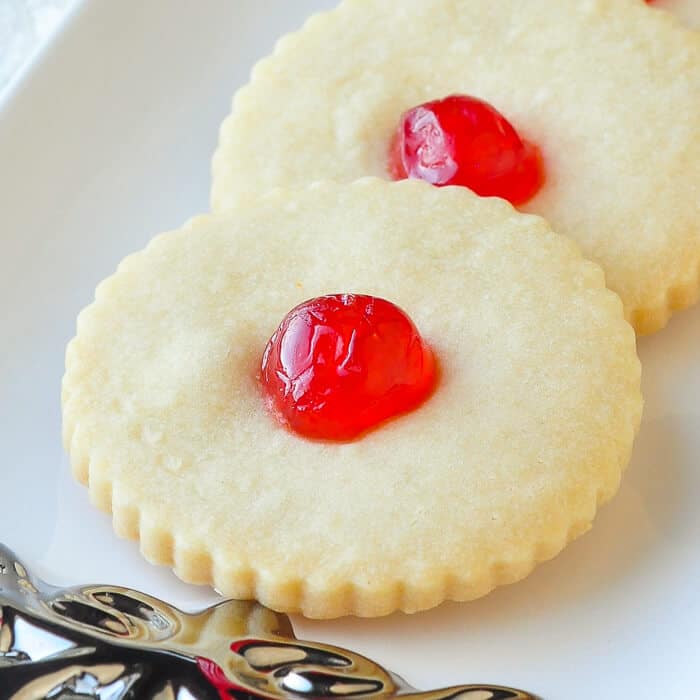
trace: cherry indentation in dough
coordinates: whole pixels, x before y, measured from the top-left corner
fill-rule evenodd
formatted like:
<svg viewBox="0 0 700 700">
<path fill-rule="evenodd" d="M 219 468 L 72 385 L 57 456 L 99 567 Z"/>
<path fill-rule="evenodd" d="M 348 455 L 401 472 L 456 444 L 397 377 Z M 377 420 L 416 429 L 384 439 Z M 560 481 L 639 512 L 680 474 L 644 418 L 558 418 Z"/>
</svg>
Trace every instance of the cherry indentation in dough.
<svg viewBox="0 0 700 700">
<path fill-rule="evenodd" d="M 536 146 L 522 139 L 507 119 L 488 103 L 473 97 L 462 95 L 453 95 L 444 99 L 425 103 L 407 111 L 403 114 L 390 146 L 389 171 L 393 179 L 415 178 L 423 180 L 437 186 L 458 185 L 467 187 L 481 196 L 499 196 L 516 205 L 527 203 L 540 189 L 545 181 L 544 165 L 540 151 Z"/>
<path fill-rule="evenodd" d="M 297 433 L 309 438 L 332 441 L 351 441 L 390 418 L 417 408 L 433 391 L 436 381 L 436 363 L 432 352 L 409 317 L 393 303 L 373 296 L 350 294 L 336 294 L 314 298 L 302 303 L 287 314 L 267 344 L 262 360 L 260 379 L 269 408 L 281 423 Z"/>
</svg>

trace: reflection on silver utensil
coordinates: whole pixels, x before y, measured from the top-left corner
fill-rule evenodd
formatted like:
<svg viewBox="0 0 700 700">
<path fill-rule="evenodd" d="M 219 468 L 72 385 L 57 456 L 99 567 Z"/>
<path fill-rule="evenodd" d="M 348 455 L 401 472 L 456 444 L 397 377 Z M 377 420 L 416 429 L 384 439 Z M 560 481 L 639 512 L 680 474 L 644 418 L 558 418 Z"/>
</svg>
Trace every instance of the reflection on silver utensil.
<svg viewBox="0 0 700 700">
<path fill-rule="evenodd" d="M 32 575 L 10 550 L 0 545 L 0 700 L 260 700 L 342 698 L 369 700 L 401 696 L 407 700 L 535 700 L 529 693 L 497 686 L 467 685 L 420 693 L 370 660 L 352 652 L 323 644 L 296 640 L 289 619 L 253 602 L 228 601 L 190 615 L 145 594 L 114 586 L 90 586 L 62 589 L 49 586 Z"/>
</svg>

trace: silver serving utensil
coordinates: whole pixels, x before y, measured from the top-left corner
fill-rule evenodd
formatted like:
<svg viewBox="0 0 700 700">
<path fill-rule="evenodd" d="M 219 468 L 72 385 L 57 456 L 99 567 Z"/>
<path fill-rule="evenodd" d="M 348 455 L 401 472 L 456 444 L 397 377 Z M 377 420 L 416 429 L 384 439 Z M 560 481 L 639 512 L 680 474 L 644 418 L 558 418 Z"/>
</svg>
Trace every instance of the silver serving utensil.
<svg viewBox="0 0 700 700">
<path fill-rule="evenodd" d="M 308 700 L 353 698 L 368 700 L 401 696 L 407 700 L 535 700 L 533 695 L 514 689 L 489 685 L 463 685 L 421 693 L 374 662 L 356 653 L 324 644 L 296 640 L 289 618 L 253 602 L 227 601 L 195 614 L 185 613 L 164 602 L 135 591 L 114 586 L 99 585 L 60 589 L 42 582 L 7 548 L 0 544 L 0 700 Z"/>
</svg>

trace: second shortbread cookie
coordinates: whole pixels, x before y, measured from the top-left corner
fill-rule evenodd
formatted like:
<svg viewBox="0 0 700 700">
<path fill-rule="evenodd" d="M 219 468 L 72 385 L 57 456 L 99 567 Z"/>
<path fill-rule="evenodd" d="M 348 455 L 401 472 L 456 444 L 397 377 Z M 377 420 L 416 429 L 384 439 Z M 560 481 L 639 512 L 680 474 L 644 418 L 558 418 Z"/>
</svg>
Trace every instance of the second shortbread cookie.
<svg viewBox="0 0 700 700">
<path fill-rule="evenodd" d="M 312 18 L 302 31 L 282 39 L 274 55 L 256 66 L 251 84 L 237 93 L 232 114 L 222 126 L 219 148 L 214 159 L 212 209 L 221 212 L 269 187 L 323 180 L 350 181 L 365 175 L 388 177 L 389 145 L 404 110 L 460 92 L 488 101 L 543 153 L 546 179 L 542 191 L 523 209 L 545 216 L 557 231 L 576 239 L 586 256 L 603 265 L 609 286 L 622 297 L 628 319 L 643 333 L 663 327 L 673 310 L 688 306 L 697 298 L 700 253 L 700 35 L 684 30 L 672 16 L 635 0 L 404 0 L 399 3 L 346 0 L 336 11 Z M 480 149 L 491 158 L 488 144 Z"/>
</svg>

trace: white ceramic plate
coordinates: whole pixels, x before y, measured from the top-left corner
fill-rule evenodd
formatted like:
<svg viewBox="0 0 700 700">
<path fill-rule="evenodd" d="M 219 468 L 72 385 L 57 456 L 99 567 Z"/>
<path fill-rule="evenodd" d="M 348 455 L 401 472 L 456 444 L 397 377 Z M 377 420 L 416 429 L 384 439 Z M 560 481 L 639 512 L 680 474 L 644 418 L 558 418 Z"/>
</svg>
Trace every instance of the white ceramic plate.
<svg viewBox="0 0 700 700">
<path fill-rule="evenodd" d="M 210 156 L 233 89 L 245 80 L 254 60 L 268 52 L 278 34 L 298 26 L 311 11 L 331 4 L 332 0 L 208 0 L 203 3 L 174 3 L 167 0 L 91 0 L 80 5 L 64 29 L 0 107 L 0 442 L 3 455 L 0 485 L 0 539 L 34 563 L 44 577 L 61 584 L 100 581 L 138 587 L 190 609 L 216 599 L 209 590 L 180 584 L 170 572 L 143 562 L 134 544 L 114 537 L 107 517 L 89 506 L 86 492 L 71 481 L 61 446 L 59 397 L 64 345 L 72 335 L 76 313 L 90 301 L 96 282 L 113 271 L 121 256 L 143 246 L 152 235 L 175 226 L 207 207 Z M 593 531 L 524 581 L 471 604 L 446 604 L 431 612 L 370 621 L 353 619 L 321 623 L 294 620 L 300 635 L 352 648 L 379 660 L 420 688 L 464 682 L 490 682 L 520 686 L 549 699 L 689 697 L 700 670 L 700 308 L 678 316 L 664 333 L 640 342 L 645 371 L 646 415 L 633 460 L 618 497 L 600 514 Z"/>
</svg>

